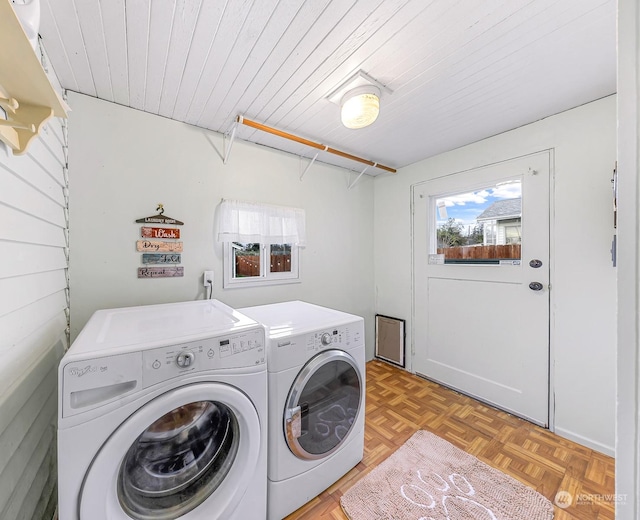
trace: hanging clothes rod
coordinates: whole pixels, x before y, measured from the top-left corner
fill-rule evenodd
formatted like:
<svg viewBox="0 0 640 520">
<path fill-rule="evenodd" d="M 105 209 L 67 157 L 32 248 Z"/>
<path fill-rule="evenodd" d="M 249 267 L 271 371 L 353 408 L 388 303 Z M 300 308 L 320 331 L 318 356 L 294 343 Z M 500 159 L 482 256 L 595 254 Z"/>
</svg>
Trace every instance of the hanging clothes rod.
<svg viewBox="0 0 640 520">
<path fill-rule="evenodd" d="M 393 173 L 397 173 L 396 169 L 380 164 L 368 160 L 315 142 L 303 138 L 247 119 L 242 116 L 237 116 L 236 123 L 240 123 L 259 130 L 275 135 L 324 151 L 352 160 Z"/>
</svg>

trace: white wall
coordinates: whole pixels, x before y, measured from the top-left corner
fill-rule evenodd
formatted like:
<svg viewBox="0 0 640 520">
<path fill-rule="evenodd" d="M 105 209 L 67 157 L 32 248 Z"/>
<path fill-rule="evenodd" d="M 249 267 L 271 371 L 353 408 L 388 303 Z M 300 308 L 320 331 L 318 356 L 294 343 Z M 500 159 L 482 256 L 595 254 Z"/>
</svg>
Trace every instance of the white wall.
<svg viewBox="0 0 640 520">
<path fill-rule="evenodd" d="M 76 336 L 96 309 L 205 298 L 201 275 L 206 268 L 215 270 L 214 297 L 234 307 L 300 299 L 363 316 L 366 322 L 369 356 L 373 349 L 373 178 L 364 176 L 352 190 L 347 190 L 348 171 L 316 163 L 300 182 L 299 177 L 307 163 L 294 156 L 240 141 L 235 142 L 227 165 L 222 165 L 222 135 L 70 92 L 68 101 L 72 108 L 69 125 L 70 159 L 70 270 L 72 339 Z M 301 255 L 302 282 L 298 284 L 252 288 L 222 289 L 222 245 L 214 241 L 214 212 L 222 197 L 304 208 L 306 210 L 307 244 Z M 141 266 L 141 253 L 134 251 L 141 224 L 135 224 L 136 219 L 154 214 L 158 203 L 164 203 L 165 214 L 182 221 L 184 279 L 137 279 L 137 268 Z"/>
<path fill-rule="evenodd" d="M 0 407 L 0 516 L 3 520 L 26 519 L 51 519 L 56 505 L 56 479 L 57 365 L 66 344 L 67 311 L 66 280 L 66 182 L 63 170 L 65 164 L 63 123 L 55 118 L 46 124 L 40 136 L 32 141 L 25 155 L 14 156 L 4 144 L 0 144 L 0 292 Z M 51 77 L 60 92 L 52 72 Z"/>
<path fill-rule="evenodd" d="M 552 297 L 552 323 L 551 330 L 552 380 L 555 402 L 555 432 L 606 453 L 613 454 L 615 419 L 616 342 L 616 272 L 611 263 L 610 252 L 613 231 L 611 177 L 616 159 L 616 98 L 612 96 L 523 127 L 426 160 L 401 169 L 396 176 L 376 179 L 374 190 L 375 204 L 375 255 L 376 313 L 408 319 L 407 345 L 412 346 L 412 292 L 410 186 L 431 178 L 472 168 L 546 149 L 553 149 L 555 154 L 552 217 L 553 225 L 551 241 Z"/>
<path fill-rule="evenodd" d="M 639 221 L 640 187 L 638 180 L 640 173 L 640 42 L 640 6 L 636 0 L 618 0 L 618 126 L 619 194 L 618 198 L 619 216 L 618 234 L 619 238 L 618 301 L 618 396 L 616 446 L 616 493 L 620 498 L 616 503 L 616 518 L 620 520 L 636 520 L 640 513 L 640 443 L 639 418 L 640 414 L 639 361 L 640 341 L 638 325 L 638 317 L 640 313 L 640 274 L 639 270 L 640 254 L 640 225 Z"/>
<path fill-rule="evenodd" d="M 76 335 L 95 309 L 203 298 L 202 270 L 213 268 L 216 272 L 214 295 L 232 307 L 302 298 L 366 317 L 368 354 L 372 357 L 374 312 L 408 319 L 408 345 L 411 345 L 411 252 L 410 185 L 437 176 L 551 148 L 555 153 L 554 224 L 552 239 L 552 367 L 555 398 L 555 430 L 560 434 L 607 453 L 613 453 L 615 414 L 616 273 L 611 266 L 609 250 L 612 232 L 611 173 L 616 157 L 616 101 L 614 96 L 404 168 L 395 176 L 363 179 L 353 190 L 346 190 L 348 172 L 324 165 L 315 165 L 301 183 L 298 177 L 304 166 L 297 157 L 242 142 L 236 142 L 228 165 L 221 164 L 222 137 L 217 134 L 80 95 L 71 94 L 70 153 L 71 256 L 70 260 L 72 336 Z M 308 245 L 302 255 L 303 282 L 299 284 L 248 289 L 222 289 L 222 246 L 213 241 L 215 208 L 222 197 L 302 207 L 307 211 Z M 185 278 L 177 279 L 138 280 L 135 275 L 141 259 L 134 246 L 140 227 L 134 220 L 153 213 L 158 202 L 164 203 L 167 215 L 183 220 Z"/>
</svg>

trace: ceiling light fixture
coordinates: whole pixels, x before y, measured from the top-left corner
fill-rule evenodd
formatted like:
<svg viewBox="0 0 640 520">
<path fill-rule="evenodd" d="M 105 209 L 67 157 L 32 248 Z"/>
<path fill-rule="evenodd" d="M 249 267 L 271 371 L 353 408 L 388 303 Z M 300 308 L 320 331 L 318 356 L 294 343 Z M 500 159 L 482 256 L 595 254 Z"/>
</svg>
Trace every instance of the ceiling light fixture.
<svg viewBox="0 0 640 520">
<path fill-rule="evenodd" d="M 329 101 L 339 106 L 341 110 L 341 120 L 345 127 L 355 129 L 366 127 L 375 121 L 378 116 L 382 97 L 390 95 L 393 91 L 362 70 L 359 70 L 344 81 L 326 96 Z"/>
<path fill-rule="evenodd" d="M 380 108 L 380 89 L 372 85 L 365 85 L 348 91 L 342 98 L 341 103 L 341 120 L 344 126 L 351 129 L 357 129 L 365 127 L 371 124 L 377 119 Z"/>
</svg>

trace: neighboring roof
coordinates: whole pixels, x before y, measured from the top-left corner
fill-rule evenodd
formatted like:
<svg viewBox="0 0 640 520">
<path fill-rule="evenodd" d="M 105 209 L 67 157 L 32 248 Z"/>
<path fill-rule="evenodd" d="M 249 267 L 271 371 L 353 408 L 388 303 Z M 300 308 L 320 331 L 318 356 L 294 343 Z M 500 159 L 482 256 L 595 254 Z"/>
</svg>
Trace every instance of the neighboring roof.
<svg viewBox="0 0 640 520">
<path fill-rule="evenodd" d="M 477 217 L 476 221 L 493 220 L 502 220 L 510 218 L 516 218 L 521 217 L 521 198 L 515 198 L 511 199 L 506 199 L 497 201 L 488 207 Z"/>
</svg>

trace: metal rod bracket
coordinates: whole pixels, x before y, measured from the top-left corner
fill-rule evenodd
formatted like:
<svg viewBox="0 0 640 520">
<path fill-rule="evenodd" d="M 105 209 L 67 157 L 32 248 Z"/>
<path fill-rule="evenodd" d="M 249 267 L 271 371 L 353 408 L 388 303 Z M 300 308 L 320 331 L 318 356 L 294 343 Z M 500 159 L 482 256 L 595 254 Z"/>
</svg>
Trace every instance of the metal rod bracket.
<svg viewBox="0 0 640 520">
<path fill-rule="evenodd" d="M 311 160 L 303 172 L 300 177 L 300 181 L 302 181 L 305 175 L 310 169 L 316 160 L 319 155 L 320 152 L 317 152 Z M 323 150 L 321 150 L 326 152 L 329 148 L 329 147 L 325 145 Z"/>
<path fill-rule="evenodd" d="M 243 116 L 239 115 L 233 125 L 230 136 L 228 145 L 227 147 L 226 133 L 223 138 L 224 144 L 224 151 L 223 164 L 226 165 L 230 155 L 231 149 L 233 145 L 235 138 L 238 125 L 243 122 Z"/>
<path fill-rule="evenodd" d="M 356 184 L 367 170 L 369 167 L 369 165 L 367 165 L 360 173 L 353 182 L 349 184 L 348 189 L 349 190 L 351 190 Z M 372 167 L 376 167 L 378 163 L 374 163 Z"/>
</svg>

